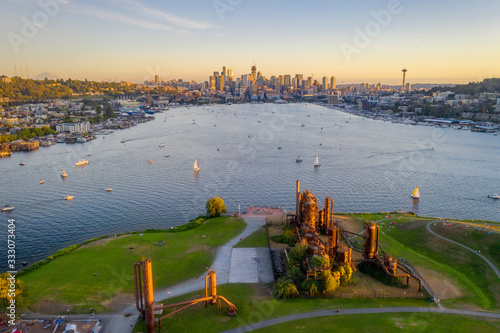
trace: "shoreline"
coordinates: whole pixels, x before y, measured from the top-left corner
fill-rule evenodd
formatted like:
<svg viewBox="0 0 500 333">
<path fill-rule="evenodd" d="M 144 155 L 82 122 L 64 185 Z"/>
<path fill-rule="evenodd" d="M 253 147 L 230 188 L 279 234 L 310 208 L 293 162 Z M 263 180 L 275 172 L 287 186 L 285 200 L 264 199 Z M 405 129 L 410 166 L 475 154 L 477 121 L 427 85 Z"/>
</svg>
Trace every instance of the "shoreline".
<svg viewBox="0 0 500 333">
<path fill-rule="evenodd" d="M 17 276 L 22 276 L 43 266 L 60 257 L 70 253 L 80 248 L 85 245 L 96 242 L 103 239 L 110 239 L 130 235 L 145 233 L 158 233 L 163 232 L 170 233 L 181 232 L 196 228 L 208 220 L 205 215 L 198 215 L 196 218 L 184 224 L 168 229 L 147 229 L 140 231 L 133 231 L 124 233 L 120 233 L 112 235 L 105 235 L 95 238 L 89 239 L 79 243 L 70 245 L 53 253 L 45 259 L 36 262 L 31 265 L 22 268 L 18 271 Z M 417 218 L 433 219 L 451 223 L 460 223 L 481 228 L 485 228 L 474 224 L 485 224 L 487 227 L 489 223 L 496 224 L 500 227 L 500 222 L 485 220 L 464 220 L 439 217 L 429 217 L 417 215 L 411 212 L 397 211 L 391 212 L 376 212 L 372 213 L 368 212 L 356 213 L 350 213 L 334 212 L 333 215 L 344 216 L 365 215 L 369 216 L 379 214 L 383 215 L 392 214 L 403 214 L 413 216 Z M 246 217 L 245 212 L 240 215 L 228 215 L 228 217 L 233 216 Z M 263 207 L 251 206 L 252 208 L 257 209 L 261 208 L 266 209 Z M 271 215 L 264 214 L 262 217 L 270 217 Z M 492 230 L 492 232 L 498 233 L 499 231 Z"/>
</svg>

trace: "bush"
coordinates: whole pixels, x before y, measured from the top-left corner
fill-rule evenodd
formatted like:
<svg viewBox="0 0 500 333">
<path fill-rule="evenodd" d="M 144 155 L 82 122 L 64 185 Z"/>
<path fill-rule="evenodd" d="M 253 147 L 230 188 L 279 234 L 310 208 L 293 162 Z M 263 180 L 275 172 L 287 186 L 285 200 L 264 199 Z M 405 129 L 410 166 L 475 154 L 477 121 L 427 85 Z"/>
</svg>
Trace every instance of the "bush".
<svg viewBox="0 0 500 333">
<path fill-rule="evenodd" d="M 287 244 L 292 247 L 293 246 L 297 243 L 298 238 L 296 234 L 294 229 L 290 227 L 286 227 L 282 235 L 276 235 L 271 237 L 272 240 L 277 243 L 282 243 Z"/>
<path fill-rule="evenodd" d="M 328 267 L 330 264 L 329 258 L 325 257 L 323 257 L 313 256 L 310 261 L 310 265 L 314 267 L 319 268 Z"/>
<path fill-rule="evenodd" d="M 308 246 L 306 245 L 300 245 L 294 247 L 290 249 L 289 253 L 289 257 L 292 262 L 296 264 L 302 265 L 306 257 L 308 250 Z"/>
<path fill-rule="evenodd" d="M 336 290 L 339 285 L 339 284 L 336 279 L 332 276 L 331 272 L 325 272 L 323 280 L 323 289 L 325 293 L 325 294 L 330 295 Z"/>
<path fill-rule="evenodd" d="M 289 267 L 289 271 L 291 278 L 296 285 L 300 285 L 303 280 L 305 279 L 305 275 L 302 270 L 299 266 L 291 266 L 293 267 Z"/>
<path fill-rule="evenodd" d="M 279 299 L 284 298 L 282 299 L 292 298 L 296 297 L 298 295 L 298 291 L 296 287 L 291 279 L 287 279 L 281 278 L 276 281 L 273 292 L 276 298 Z"/>
</svg>

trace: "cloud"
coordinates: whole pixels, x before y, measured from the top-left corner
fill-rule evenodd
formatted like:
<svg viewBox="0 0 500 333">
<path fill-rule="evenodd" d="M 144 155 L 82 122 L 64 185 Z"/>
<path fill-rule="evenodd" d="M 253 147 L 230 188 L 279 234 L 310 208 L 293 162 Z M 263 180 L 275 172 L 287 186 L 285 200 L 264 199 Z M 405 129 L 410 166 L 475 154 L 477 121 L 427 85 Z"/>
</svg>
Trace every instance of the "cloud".
<svg viewBox="0 0 500 333">
<path fill-rule="evenodd" d="M 141 13 L 151 18 L 155 18 L 180 27 L 193 29 L 204 30 L 208 29 L 215 28 L 215 25 L 207 22 L 196 21 L 194 20 L 180 17 L 161 10 L 151 8 L 135 0 L 127 0 L 126 2 L 136 10 Z"/>
<path fill-rule="evenodd" d="M 64 9 L 69 12 L 91 16 L 107 20 L 138 26 L 143 28 L 152 30 L 165 31 L 172 30 L 171 27 L 162 23 L 156 23 L 127 16 L 109 12 L 107 12 L 101 8 L 92 7 L 73 3 L 73 4 L 66 6 Z"/>
<path fill-rule="evenodd" d="M 414 41 L 415 43 L 419 43 L 425 40 L 426 39 L 420 38 Z"/>
</svg>

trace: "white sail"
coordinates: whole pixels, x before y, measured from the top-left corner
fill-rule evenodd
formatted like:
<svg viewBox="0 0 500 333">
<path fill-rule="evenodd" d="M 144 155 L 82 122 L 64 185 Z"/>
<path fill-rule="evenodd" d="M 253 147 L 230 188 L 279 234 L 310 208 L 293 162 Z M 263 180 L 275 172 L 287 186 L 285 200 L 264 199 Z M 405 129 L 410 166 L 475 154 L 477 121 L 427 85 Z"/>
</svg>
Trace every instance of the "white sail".
<svg viewBox="0 0 500 333">
<path fill-rule="evenodd" d="M 315 166 L 320 166 L 318 155 L 317 154 L 316 159 L 314 165 Z"/>
<path fill-rule="evenodd" d="M 420 197 L 419 192 L 419 191 L 418 187 L 416 187 L 411 197 L 417 199 Z"/>
<path fill-rule="evenodd" d="M 197 160 L 195 158 L 194 166 L 194 170 L 197 171 L 199 170 L 199 168 Z"/>
</svg>

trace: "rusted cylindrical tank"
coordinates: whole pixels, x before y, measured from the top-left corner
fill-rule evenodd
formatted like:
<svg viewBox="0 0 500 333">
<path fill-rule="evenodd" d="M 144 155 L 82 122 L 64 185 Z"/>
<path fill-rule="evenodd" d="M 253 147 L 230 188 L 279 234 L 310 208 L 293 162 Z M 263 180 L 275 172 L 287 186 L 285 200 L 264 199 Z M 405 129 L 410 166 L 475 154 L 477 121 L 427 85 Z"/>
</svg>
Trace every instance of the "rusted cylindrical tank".
<svg viewBox="0 0 500 333">
<path fill-rule="evenodd" d="M 397 258 L 395 258 L 389 255 L 388 254 L 385 258 L 384 263 L 389 272 L 396 274 L 397 268 Z"/>
<path fill-rule="evenodd" d="M 339 263 L 339 266 L 342 266 L 346 264 L 351 262 L 351 259 L 352 249 L 348 247 L 343 246 L 338 249 L 338 253 L 339 257 L 338 259 Z"/>
<path fill-rule="evenodd" d="M 377 250 L 378 244 L 376 244 L 378 235 L 377 234 L 377 230 L 378 228 L 376 224 L 372 222 L 373 223 L 369 224 L 366 228 L 365 249 L 365 258 L 367 259 L 371 259 L 377 254 Z"/>
<path fill-rule="evenodd" d="M 215 270 L 211 270 L 208 272 L 209 276 L 209 284 L 210 296 L 212 296 L 213 297 L 217 295 L 216 286 L 216 274 Z M 214 298 L 211 301 L 210 299 L 210 304 L 212 305 L 216 304 L 216 299 Z"/>
<path fill-rule="evenodd" d="M 331 226 L 333 227 L 328 228 L 327 233 L 328 236 L 333 248 L 337 248 L 339 243 L 339 233 L 340 229 L 335 225 Z"/>
</svg>

